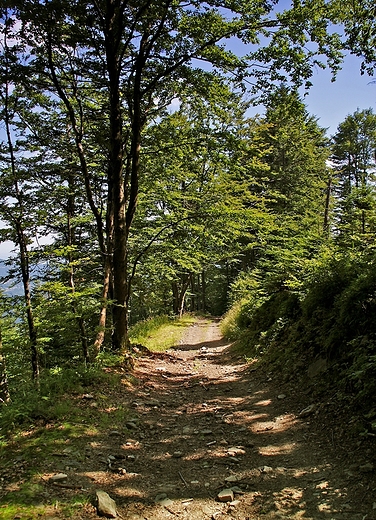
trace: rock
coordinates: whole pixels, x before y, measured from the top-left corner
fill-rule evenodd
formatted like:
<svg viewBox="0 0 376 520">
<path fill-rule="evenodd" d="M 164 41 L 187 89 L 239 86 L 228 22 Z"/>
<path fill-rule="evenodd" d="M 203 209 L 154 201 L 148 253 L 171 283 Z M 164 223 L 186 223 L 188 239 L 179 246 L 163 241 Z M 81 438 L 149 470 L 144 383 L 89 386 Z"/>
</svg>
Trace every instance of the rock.
<svg viewBox="0 0 376 520">
<path fill-rule="evenodd" d="M 246 453 L 246 452 L 243 447 L 230 447 L 232 448 L 228 448 L 228 455 L 234 457 L 241 455 L 245 455 Z"/>
<path fill-rule="evenodd" d="M 232 502 L 234 499 L 234 493 L 232 489 L 223 489 L 217 496 L 218 500 L 221 502 Z"/>
<path fill-rule="evenodd" d="M 68 477 L 68 475 L 64 473 L 58 473 L 60 474 L 53 475 L 50 479 L 51 482 L 54 483 L 58 483 L 66 481 Z"/>
<path fill-rule="evenodd" d="M 103 516 L 107 518 L 116 518 L 117 516 L 116 508 L 116 504 L 114 500 L 105 492 L 100 490 L 96 492 L 97 502 L 97 510 L 99 516 Z"/>
<path fill-rule="evenodd" d="M 170 499 L 168 497 L 166 493 L 159 493 L 155 498 L 154 502 L 159 505 L 164 506 L 171 506 L 173 503 L 174 502 Z"/>
<path fill-rule="evenodd" d="M 181 458 L 183 455 L 184 454 L 180 451 L 175 451 L 172 456 L 175 458 Z"/>
<path fill-rule="evenodd" d="M 260 471 L 263 473 L 268 474 L 273 472 L 273 468 L 268 466 L 264 466 L 260 468 Z"/>
<path fill-rule="evenodd" d="M 137 425 L 133 422 L 132 421 L 128 421 L 126 424 L 126 427 L 129 429 L 137 429 Z"/>
<path fill-rule="evenodd" d="M 82 397 L 82 399 L 92 400 L 96 398 L 91 394 L 84 394 Z"/>
<path fill-rule="evenodd" d="M 171 499 L 167 498 L 164 499 L 158 502 L 158 504 L 165 507 L 169 507 L 169 506 L 173 505 L 173 501 Z"/>
<path fill-rule="evenodd" d="M 284 394 L 280 394 L 276 397 L 281 400 L 282 400 L 286 398 L 287 396 Z"/>
<path fill-rule="evenodd" d="M 203 435 L 211 435 L 213 433 L 212 430 L 208 429 L 204 429 L 199 432 Z"/>
<path fill-rule="evenodd" d="M 161 492 L 163 493 L 160 493 L 156 496 L 154 500 L 156 503 L 159 502 L 164 499 L 167 498 L 167 494 L 165 492 Z"/>
<path fill-rule="evenodd" d="M 237 486 L 232 486 L 230 489 L 234 492 L 232 493 L 243 495 L 244 493 L 242 489 Z"/>
<path fill-rule="evenodd" d="M 300 412 L 298 415 L 298 417 L 303 418 L 307 417 L 311 415 L 316 411 L 317 407 L 317 405 L 315 404 L 311 404 Z"/>
<path fill-rule="evenodd" d="M 232 483 L 238 482 L 239 480 L 237 476 L 235 475 L 231 475 L 225 478 L 225 482 Z"/>
</svg>

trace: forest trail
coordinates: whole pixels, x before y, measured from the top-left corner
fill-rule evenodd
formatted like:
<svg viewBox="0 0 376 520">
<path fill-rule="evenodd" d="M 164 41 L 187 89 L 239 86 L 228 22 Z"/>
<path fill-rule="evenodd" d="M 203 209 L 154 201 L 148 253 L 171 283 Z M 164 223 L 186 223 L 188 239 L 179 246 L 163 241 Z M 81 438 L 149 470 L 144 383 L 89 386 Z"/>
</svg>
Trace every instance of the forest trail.
<svg viewBox="0 0 376 520">
<path fill-rule="evenodd" d="M 374 485 L 365 473 L 360 478 L 352 473 L 362 461 L 351 460 L 351 452 L 345 466 L 337 448 L 328 442 L 329 432 L 310 428 L 310 417 L 299 417 L 293 399 L 283 394 L 270 377 L 241 358 L 234 358 L 219 331 L 218 322 L 201 319 L 187 330 L 180 345 L 167 353 L 139 358 L 134 373 L 139 383 L 126 395 L 134 414 L 132 438 L 125 439 L 111 435 L 102 446 L 108 455 L 124 452 L 126 458 L 115 459 L 111 474 L 91 473 L 92 479 L 116 501 L 120 518 L 136 520 L 183 519 L 223 519 L 228 518 L 259 520 L 303 519 L 368 520 L 375 518 Z M 224 503 L 217 497 L 223 491 L 227 497 Z"/>
<path fill-rule="evenodd" d="M 57 504 L 89 497 L 72 515 L 75 520 L 93 520 L 99 518 L 93 499 L 98 490 L 108 493 L 116 504 L 118 518 L 130 520 L 222 520 L 226 519 L 251 520 L 376 520 L 375 472 L 371 460 L 376 454 L 349 442 L 345 443 L 337 424 L 328 414 L 315 414 L 312 409 L 300 414 L 304 408 L 312 403 L 310 395 L 291 386 L 280 386 L 277 375 L 269 374 L 264 369 L 237 356 L 220 334 L 217 321 L 201 318 L 186 330 L 179 345 L 165 353 L 150 354 L 138 358 L 132 375 L 120 370 L 123 385 L 98 389 L 98 395 L 80 396 L 81 406 L 92 407 L 103 416 L 129 409 L 122 427 L 112 431 L 110 423 L 87 425 L 85 436 L 69 435 L 69 429 L 64 443 L 45 467 L 40 469 L 39 480 L 43 487 L 35 497 L 46 503 Z M 58 520 L 62 518 L 58 509 L 51 505 L 37 519 Z M 66 473 L 64 482 L 53 481 L 59 471 Z M 35 518 L 17 514 L 14 518 Z"/>
</svg>

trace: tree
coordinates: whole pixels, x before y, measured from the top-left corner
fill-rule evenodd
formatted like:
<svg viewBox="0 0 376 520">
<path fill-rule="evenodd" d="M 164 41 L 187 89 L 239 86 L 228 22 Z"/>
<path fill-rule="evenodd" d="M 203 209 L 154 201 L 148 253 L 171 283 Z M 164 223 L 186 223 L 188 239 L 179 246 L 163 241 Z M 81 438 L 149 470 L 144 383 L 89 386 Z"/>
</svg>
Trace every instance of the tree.
<svg viewBox="0 0 376 520">
<path fill-rule="evenodd" d="M 31 363 L 33 377 L 38 384 L 40 366 L 37 345 L 37 333 L 31 296 L 30 259 L 29 253 L 30 235 L 32 227 L 31 221 L 33 188 L 27 179 L 27 174 L 22 163 L 22 157 L 19 150 L 18 144 L 14 142 L 14 129 L 17 125 L 17 107 L 19 100 L 18 90 L 14 86 L 15 74 L 19 69 L 13 66 L 16 61 L 15 51 L 9 45 L 10 33 L 13 21 L 5 17 L 2 33 L 0 65 L 0 72 L 3 87 L 0 93 L 2 104 L 1 118 L 4 124 L 5 134 L 5 145 L 1 151 L 0 161 L 3 165 L 2 178 L 2 188 L 0 194 L 0 210 L 2 218 L 10 227 L 10 235 L 18 247 L 18 258 L 23 288 L 31 354 Z"/>
<path fill-rule="evenodd" d="M 9 390 L 8 386 L 8 382 L 5 359 L 2 352 L 2 339 L 1 326 L 0 328 L 0 406 L 10 400 Z"/>
<path fill-rule="evenodd" d="M 203 99 L 192 95 L 181 104 L 180 108 L 149 128 L 145 136 L 145 146 L 141 158 L 141 173 L 139 207 L 133 229 L 131 256 L 140 264 L 134 280 L 136 294 L 132 299 L 132 316 L 137 315 L 137 301 L 143 301 L 142 294 L 147 294 L 149 309 L 154 298 L 158 300 L 158 285 L 163 293 L 161 309 L 165 310 L 171 306 L 174 314 L 180 314 L 184 308 L 200 310 L 206 305 L 205 288 L 205 272 L 221 265 L 238 250 L 238 234 L 243 232 L 254 211 L 247 206 L 249 200 L 248 191 L 243 189 L 246 184 L 232 178 L 239 166 L 234 159 L 234 151 L 243 128 L 249 122 L 243 118 L 247 107 L 240 97 L 222 86 L 222 96 Z"/>
<path fill-rule="evenodd" d="M 362 58 L 361 71 L 362 74 L 366 73 L 373 77 L 376 61 L 376 28 L 375 5 L 372 0 L 354 0 L 344 2 L 337 0 L 333 2 L 335 17 L 338 23 L 343 23 L 347 39 L 345 41 L 345 47 L 350 50 L 353 54 Z"/>
<path fill-rule="evenodd" d="M 354 238 L 358 234 L 374 233 L 374 222 L 375 196 L 373 184 L 376 162 L 375 158 L 376 146 L 376 117 L 371 108 L 364 110 L 357 110 L 354 114 L 350 115 L 339 125 L 336 133 L 333 138 L 333 154 L 331 158 L 333 163 L 337 180 L 336 194 L 337 198 L 337 224 L 341 235 Z"/>
<path fill-rule="evenodd" d="M 265 117 L 260 119 L 258 127 L 255 131 L 255 141 L 262 144 L 263 153 L 260 157 L 261 166 L 253 169 L 253 189 L 255 194 L 263 198 L 263 225 L 257 228 L 258 241 L 252 243 L 247 268 L 265 293 L 269 294 L 284 290 L 301 290 L 304 286 L 304 277 L 309 269 L 309 264 L 316 256 L 326 238 L 324 233 L 325 191 L 330 173 L 326 164 L 329 153 L 329 141 L 325 135 L 325 130 L 319 127 L 316 119 L 308 113 L 306 107 L 297 93 L 288 91 L 284 86 L 272 94 L 266 104 L 267 108 Z"/>
<path fill-rule="evenodd" d="M 19 58 L 25 68 L 23 76 L 31 89 L 35 85 L 54 99 L 59 98 L 66 114 L 89 205 L 97 223 L 98 243 L 103 261 L 103 284 L 100 332 L 105 328 L 107 301 L 112 291 L 113 345 L 117 351 L 127 346 L 129 286 L 129 239 L 138 201 L 140 172 L 140 154 L 145 127 L 165 110 L 169 103 L 191 88 L 205 96 L 213 84 L 218 85 L 219 77 L 233 77 L 239 87 L 241 81 L 252 82 L 261 96 L 282 80 L 291 81 L 297 84 L 309 83 L 313 65 L 319 63 L 318 55 L 326 55 L 330 66 L 336 71 L 339 65 L 341 41 L 337 34 L 328 31 L 327 5 L 317 0 L 307 6 L 296 4 L 291 10 L 275 13 L 273 4 L 241 2 L 192 2 L 188 4 L 174 0 L 131 2 L 120 0 L 51 0 L 42 4 L 36 0 L 9 1 L 10 12 L 20 23 L 14 26 L 13 37 L 25 43 L 27 52 Z M 91 146 L 97 140 L 106 159 L 105 184 L 100 203 L 96 204 L 92 195 L 97 172 L 90 167 Z M 235 36 L 251 49 L 243 59 L 226 50 L 226 40 Z M 100 131 L 92 119 L 97 115 L 102 123 Z M 96 350 L 100 348 L 104 334 L 97 337 Z M 194 64 L 198 62 L 209 64 L 208 70 Z M 261 38 L 268 43 L 261 47 Z M 306 43 L 315 42 L 309 49 Z"/>
</svg>

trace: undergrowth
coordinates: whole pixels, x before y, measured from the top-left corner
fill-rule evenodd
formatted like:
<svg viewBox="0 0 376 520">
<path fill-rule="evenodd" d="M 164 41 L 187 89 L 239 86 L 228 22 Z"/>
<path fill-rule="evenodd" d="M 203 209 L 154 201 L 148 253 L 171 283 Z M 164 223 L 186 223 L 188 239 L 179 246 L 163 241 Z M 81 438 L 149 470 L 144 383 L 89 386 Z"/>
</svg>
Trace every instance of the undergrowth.
<svg viewBox="0 0 376 520">
<path fill-rule="evenodd" d="M 9 377 L 10 401 L 0 406 L 0 477 L 11 483 L 13 479 L 19 483 L 22 474 L 22 482 L 0 499 L 0 515 L 2 519 L 49 517 L 69 518 L 82 517 L 90 498 L 87 494 L 54 501 L 52 491 L 46 501 L 43 475 L 48 467 L 63 471 L 66 463 L 65 455 L 74 457 L 77 461 L 83 461 L 88 444 L 98 445 L 98 458 L 102 439 L 111 431 L 120 431 L 127 427 L 127 422 L 138 421 L 133 412 L 122 405 L 118 398 L 119 391 L 123 391 L 132 380 L 132 375 L 123 368 L 121 356 L 117 356 L 105 349 L 98 358 L 96 364 L 86 367 L 75 360 L 70 366 L 43 368 L 38 388 L 26 375 L 15 385 L 16 378 Z M 163 350 L 178 344 L 186 327 L 195 321 L 195 316 L 187 315 L 179 320 L 164 316 L 137 324 L 131 331 L 131 342 L 141 343 L 153 350 Z"/>
<path fill-rule="evenodd" d="M 154 317 L 144 321 L 139 322 L 130 329 L 130 339 L 132 344 L 141 344 L 150 350 L 155 351 L 164 351 L 174 346 L 178 345 L 181 338 L 187 326 L 194 323 L 196 320 L 195 316 L 190 314 L 186 314 L 179 318 L 163 316 Z"/>
<path fill-rule="evenodd" d="M 228 312 L 222 323 L 222 331 L 229 337 L 236 340 L 236 348 L 247 358 L 257 358 L 287 381 L 307 381 L 307 370 L 310 364 L 319 358 L 326 361 L 328 369 L 320 375 L 320 385 L 323 392 L 345 396 L 357 408 L 367 415 L 372 414 L 376 409 L 376 319 L 376 272 L 373 261 L 356 265 L 341 261 L 321 271 L 306 292 L 298 294 L 288 290 L 280 291 L 255 303 L 251 294 L 249 300 L 244 299 Z"/>
</svg>

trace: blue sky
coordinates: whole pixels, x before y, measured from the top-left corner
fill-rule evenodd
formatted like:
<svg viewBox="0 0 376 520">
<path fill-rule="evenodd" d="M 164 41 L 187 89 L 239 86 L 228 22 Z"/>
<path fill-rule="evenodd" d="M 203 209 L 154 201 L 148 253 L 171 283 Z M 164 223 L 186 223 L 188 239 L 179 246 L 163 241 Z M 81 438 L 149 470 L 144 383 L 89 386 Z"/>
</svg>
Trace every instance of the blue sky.
<svg viewBox="0 0 376 520">
<path fill-rule="evenodd" d="M 347 115 L 352 114 L 358 109 L 372 108 L 376 113 L 376 83 L 372 83 L 372 78 L 367 75 L 360 76 L 360 66 L 361 60 L 354 56 L 346 56 L 342 69 L 338 74 L 337 79 L 333 84 L 331 81 L 331 76 L 329 71 L 319 69 L 315 71 L 312 80 L 313 86 L 305 100 L 309 112 L 318 117 L 320 126 L 328 129 L 328 134 L 332 135 L 336 132 L 338 125 L 345 119 Z"/>
</svg>

